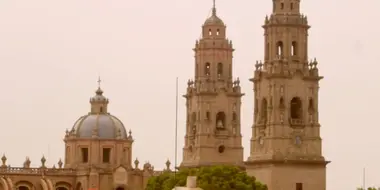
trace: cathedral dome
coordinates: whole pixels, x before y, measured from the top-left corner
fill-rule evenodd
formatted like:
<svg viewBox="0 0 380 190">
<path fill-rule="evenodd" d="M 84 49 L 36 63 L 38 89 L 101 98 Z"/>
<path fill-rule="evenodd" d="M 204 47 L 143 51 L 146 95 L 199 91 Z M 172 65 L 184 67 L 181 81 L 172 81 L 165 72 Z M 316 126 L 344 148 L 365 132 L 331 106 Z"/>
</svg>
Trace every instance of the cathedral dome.
<svg viewBox="0 0 380 190">
<path fill-rule="evenodd" d="M 123 139 L 127 138 L 127 133 L 125 128 L 122 122 L 116 117 L 110 114 L 105 113 L 99 114 L 89 114 L 81 117 L 74 123 L 73 130 L 76 136 L 80 138 L 90 138 L 95 137 L 103 139 Z"/>
<path fill-rule="evenodd" d="M 109 100 L 103 95 L 103 91 L 104 90 L 100 89 L 100 83 L 98 88 L 95 92 L 94 96 L 90 98 L 91 110 L 88 114 L 81 117 L 74 123 L 72 130 L 72 134 L 78 138 L 89 138 L 112 139 L 124 139 L 128 137 L 126 130 L 122 122 L 116 117 L 108 113 L 108 106 Z"/>
</svg>

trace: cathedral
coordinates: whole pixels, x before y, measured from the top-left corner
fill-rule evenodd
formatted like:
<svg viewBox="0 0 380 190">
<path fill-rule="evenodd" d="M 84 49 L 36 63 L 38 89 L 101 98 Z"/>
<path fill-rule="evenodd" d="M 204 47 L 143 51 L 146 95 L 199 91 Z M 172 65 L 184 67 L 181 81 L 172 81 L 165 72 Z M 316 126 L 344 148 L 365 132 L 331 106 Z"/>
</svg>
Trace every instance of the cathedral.
<svg viewBox="0 0 380 190">
<path fill-rule="evenodd" d="M 253 71 L 253 77 L 249 80 L 253 83 L 254 95 L 254 106 L 252 132 L 250 142 L 250 156 L 245 160 L 243 152 L 240 116 L 241 99 L 244 94 L 240 86 L 240 79 L 232 77 L 234 48 L 232 42 L 226 38 L 227 30 L 226 25 L 218 15 L 214 3 L 211 16 L 203 23 L 201 39 L 197 40 L 193 49 L 195 54 L 194 78 L 188 81 L 186 94 L 182 97 L 186 98 L 186 131 L 183 150 L 183 158 L 179 168 L 219 165 L 234 165 L 245 169 L 247 173 L 268 186 L 268 190 L 326 190 L 326 166 L 329 162 L 322 156 L 322 143 L 318 113 L 318 98 L 319 82 L 323 77 L 319 75 L 317 59 L 309 60 L 308 49 L 308 25 L 307 17 L 300 13 L 300 0 L 273 0 L 273 9 L 270 16 L 265 17 L 264 26 L 264 60 L 256 62 Z M 0 172 L 0 190 L 143 190 L 149 178 L 160 174 L 164 171 L 156 171 L 152 165 L 148 163 L 141 165 L 138 160 L 132 160 L 132 151 L 133 139 L 131 131 L 127 131 L 121 121 L 108 110 L 109 99 L 105 97 L 100 85 L 91 98 L 89 112 L 78 119 L 64 137 L 65 149 L 65 157 L 52 167 L 45 166 L 46 159 L 42 156 L 40 167 L 30 167 L 31 162 L 27 157 L 22 167 L 8 166 L 6 154 L 1 157 Z M 170 172 L 170 164 L 168 160 L 166 170 Z"/>
</svg>

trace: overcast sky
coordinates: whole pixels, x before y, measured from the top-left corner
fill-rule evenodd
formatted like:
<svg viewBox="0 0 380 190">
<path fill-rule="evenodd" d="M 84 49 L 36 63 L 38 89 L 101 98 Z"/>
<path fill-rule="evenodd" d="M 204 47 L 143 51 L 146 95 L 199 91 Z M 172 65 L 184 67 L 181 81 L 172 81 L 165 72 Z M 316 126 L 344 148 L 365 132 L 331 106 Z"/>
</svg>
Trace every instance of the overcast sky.
<svg viewBox="0 0 380 190">
<path fill-rule="evenodd" d="M 63 1 L 41 0 L 26 1 L 2 0 L 0 4 L 0 107 L 0 153 L 5 152 L 11 166 L 21 166 L 26 156 L 30 156 L 33 165 L 39 166 L 43 154 L 47 157 L 49 166 L 55 164 L 64 153 L 63 137 L 66 129 L 71 128 L 76 119 L 89 112 L 89 97 L 93 96 L 98 75 L 102 76 L 104 93 L 110 100 L 110 112 L 121 119 L 128 129 L 132 129 L 135 140 L 132 157 L 138 157 L 140 162 L 149 161 L 157 168 L 163 168 L 167 158 L 174 160 L 175 88 L 175 79 L 178 75 L 180 93 L 185 94 L 187 80 L 193 77 L 193 48 L 196 40 L 200 37 L 201 25 L 210 13 L 212 1 L 202 0 L 115 0 L 111 1 L 97 0 L 67 0 Z M 380 81 L 380 55 L 379 51 L 380 33 L 378 8 L 380 4 L 378 0 L 355 1 L 335 0 L 306 1 L 302 2 L 302 10 L 307 16 L 311 25 L 309 55 L 318 59 L 321 74 L 326 78 L 320 83 L 320 117 L 324 154 L 332 163 L 328 165 L 328 189 L 353 189 L 362 184 L 362 169 L 366 167 L 367 184 L 380 185 L 379 175 L 380 165 L 379 135 Z M 247 80 L 253 75 L 254 61 L 263 59 L 263 29 L 264 17 L 271 12 L 272 1 L 232 0 L 217 0 L 218 13 L 227 25 L 228 35 L 236 49 L 234 56 L 234 77 L 240 77 L 242 89 L 247 95 L 243 98 L 242 117 L 242 131 L 244 136 L 245 158 L 249 156 L 249 142 L 253 117 L 253 97 L 252 84 Z M 179 102 L 179 161 L 181 160 L 185 121 L 185 101 L 181 98 Z"/>
</svg>

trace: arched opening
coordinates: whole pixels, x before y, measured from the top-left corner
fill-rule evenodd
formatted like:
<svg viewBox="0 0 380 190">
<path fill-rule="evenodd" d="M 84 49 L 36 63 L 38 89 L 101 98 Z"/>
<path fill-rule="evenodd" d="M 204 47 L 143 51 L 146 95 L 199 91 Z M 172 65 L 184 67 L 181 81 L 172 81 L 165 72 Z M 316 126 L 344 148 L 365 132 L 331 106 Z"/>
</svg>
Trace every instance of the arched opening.
<svg viewBox="0 0 380 190">
<path fill-rule="evenodd" d="M 293 56 L 297 55 L 297 44 L 294 40 L 292 43 L 291 50 L 291 55 Z"/>
<path fill-rule="evenodd" d="M 309 98 L 308 109 L 309 112 L 313 112 L 314 110 L 314 102 L 312 98 Z"/>
<path fill-rule="evenodd" d="M 75 190 L 82 190 L 82 186 L 80 182 L 78 183 L 77 184 L 75 188 Z"/>
<path fill-rule="evenodd" d="M 191 118 L 191 131 L 189 131 L 193 134 L 196 134 L 196 121 L 197 117 L 196 119 L 196 114 L 197 113 L 193 112 Z"/>
<path fill-rule="evenodd" d="M 19 190 L 32 190 L 33 188 L 33 184 L 31 182 L 27 181 L 18 181 L 20 182 L 16 182 L 15 185 L 16 189 Z"/>
<path fill-rule="evenodd" d="M 116 190 L 124 190 L 124 188 L 123 187 L 120 187 L 116 188 Z"/>
<path fill-rule="evenodd" d="M 226 117 L 224 112 L 218 112 L 216 116 L 216 128 L 219 129 L 225 129 L 225 117 Z"/>
<path fill-rule="evenodd" d="M 103 107 L 100 107 L 100 113 L 104 112 L 103 111 Z"/>
<path fill-rule="evenodd" d="M 209 34 L 211 37 L 212 33 L 212 30 L 210 28 L 209 30 Z"/>
<path fill-rule="evenodd" d="M 218 78 L 221 78 L 223 74 L 223 64 L 222 63 L 218 63 L 217 68 L 217 74 Z"/>
<path fill-rule="evenodd" d="M 225 149 L 225 147 L 226 146 L 222 145 L 218 147 L 218 152 L 220 153 L 224 153 Z"/>
<path fill-rule="evenodd" d="M 205 74 L 206 76 L 210 76 L 210 66 L 211 68 L 210 63 L 207 62 L 205 65 Z"/>
<path fill-rule="evenodd" d="M 232 117 L 232 121 L 237 121 L 237 116 L 236 112 L 233 112 Z"/>
<path fill-rule="evenodd" d="M 285 107 L 285 105 L 283 97 L 280 98 L 279 107 L 280 109 L 284 109 Z"/>
<path fill-rule="evenodd" d="M 64 187 L 57 187 L 56 190 L 70 190 L 68 188 Z"/>
<path fill-rule="evenodd" d="M 281 3 L 281 10 L 285 9 L 284 8 L 284 3 Z"/>
<path fill-rule="evenodd" d="M 293 10 L 293 3 L 290 3 L 290 9 Z"/>
<path fill-rule="evenodd" d="M 254 104 L 254 113 L 258 113 L 258 100 L 256 97 Z"/>
<path fill-rule="evenodd" d="M 17 190 L 30 190 L 29 187 L 25 186 L 18 186 Z"/>
<path fill-rule="evenodd" d="M 264 97 L 261 104 L 261 118 L 265 123 L 267 120 L 267 110 L 268 104 L 266 99 Z"/>
<path fill-rule="evenodd" d="M 283 42 L 282 41 L 278 41 L 276 45 L 277 45 L 277 51 L 276 49 L 277 53 L 276 51 L 277 55 L 279 55 L 279 56 L 283 55 Z"/>
<path fill-rule="evenodd" d="M 290 107 L 291 119 L 302 119 L 302 102 L 300 98 L 299 97 L 296 97 L 292 98 Z"/>
<path fill-rule="evenodd" d="M 58 182 L 55 184 L 56 190 L 71 190 L 72 188 L 71 184 L 67 183 L 69 182 L 60 181 L 62 182 Z"/>
<path fill-rule="evenodd" d="M 208 110 L 206 113 L 206 120 L 210 120 L 210 112 Z"/>
<path fill-rule="evenodd" d="M 218 37 L 220 33 L 219 29 L 218 28 L 216 34 Z"/>
</svg>

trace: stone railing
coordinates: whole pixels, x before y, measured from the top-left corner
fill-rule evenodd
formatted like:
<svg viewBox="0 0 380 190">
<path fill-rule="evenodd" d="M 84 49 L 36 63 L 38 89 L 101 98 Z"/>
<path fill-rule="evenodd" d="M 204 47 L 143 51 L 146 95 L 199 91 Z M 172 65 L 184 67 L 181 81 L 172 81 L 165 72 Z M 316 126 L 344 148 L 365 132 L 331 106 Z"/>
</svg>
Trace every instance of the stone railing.
<svg viewBox="0 0 380 190">
<path fill-rule="evenodd" d="M 67 175 L 74 174 L 76 170 L 72 169 L 68 169 L 64 168 L 59 169 L 55 168 L 33 168 L 15 167 L 0 167 L 0 175 L 8 174 L 33 174 L 31 175 L 35 174 L 42 175 L 40 174 L 51 175 Z"/>
</svg>

